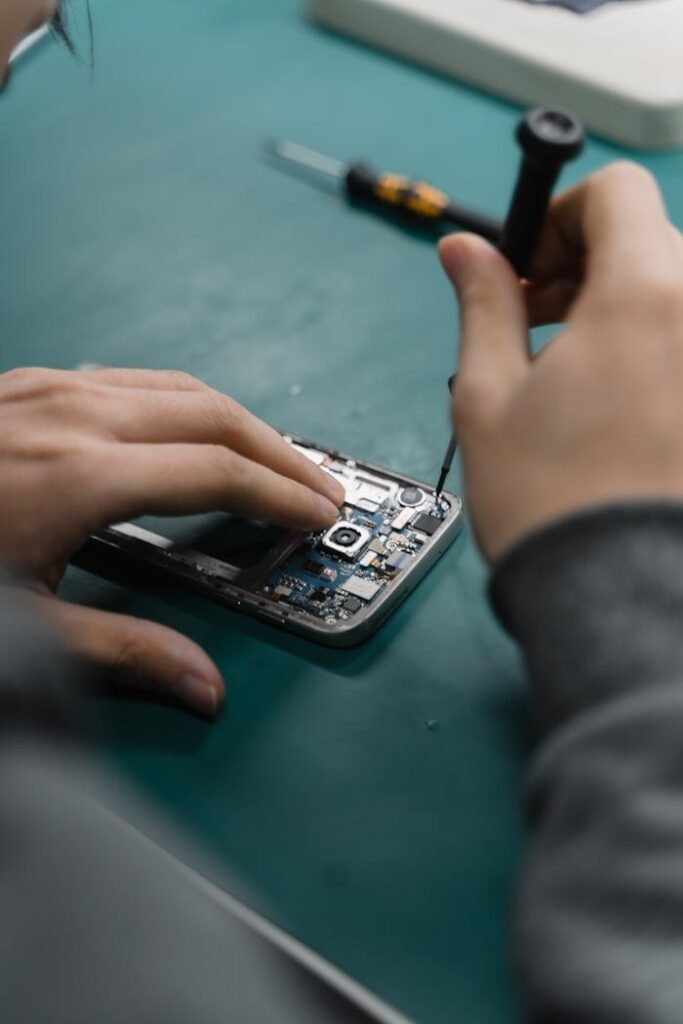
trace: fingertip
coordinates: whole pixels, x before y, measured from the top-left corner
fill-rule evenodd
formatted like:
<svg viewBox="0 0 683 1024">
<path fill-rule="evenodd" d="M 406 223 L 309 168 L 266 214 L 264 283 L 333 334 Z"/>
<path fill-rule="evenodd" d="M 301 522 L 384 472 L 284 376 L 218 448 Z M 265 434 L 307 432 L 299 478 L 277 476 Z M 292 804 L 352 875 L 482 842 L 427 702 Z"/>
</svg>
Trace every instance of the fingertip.
<svg viewBox="0 0 683 1024">
<path fill-rule="evenodd" d="M 182 634 L 159 623 L 63 602 L 54 598 L 45 599 L 45 608 L 61 631 L 72 651 L 89 665 L 99 667 L 105 677 L 162 696 L 171 696 L 186 707 L 207 718 L 214 718 L 225 701 L 225 686 L 218 668 L 201 646 Z"/>
<path fill-rule="evenodd" d="M 454 233 L 444 237 L 438 242 L 438 253 L 441 265 L 446 274 L 452 282 L 455 282 L 456 277 L 461 258 L 461 243 L 462 235 Z"/>
<path fill-rule="evenodd" d="M 345 500 L 346 493 L 344 487 L 337 479 L 324 471 L 320 471 L 324 482 L 324 493 L 334 504 L 337 510 L 341 507 Z"/>
<path fill-rule="evenodd" d="M 158 649 L 155 657 L 154 646 L 150 647 L 149 680 L 161 693 L 166 684 L 181 703 L 203 717 L 211 719 L 215 718 L 225 702 L 225 684 L 217 667 L 203 648 L 182 634 L 160 627 L 166 635 L 165 653 L 169 660 L 165 660 Z"/>
<path fill-rule="evenodd" d="M 340 512 L 336 504 L 321 494 L 309 490 L 308 493 L 299 494 L 295 504 L 290 504 L 287 510 L 283 509 L 270 517 L 271 521 L 295 531 L 302 532 L 316 532 L 330 527 L 338 521 Z"/>
<path fill-rule="evenodd" d="M 225 701 L 225 691 L 222 679 L 218 682 L 210 682 L 204 677 L 194 675 L 190 673 L 182 676 L 177 691 L 177 696 L 184 704 L 204 717 L 212 720 L 217 716 Z"/>
<path fill-rule="evenodd" d="M 225 702 L 225 687 L 223 679 L 216 666 L 203 649 L 190 640 L 183 637 L 186 642 L 176 650 L 177 662 L 173 668 L 169 667 L 169 688 L 180 703 L 204 718 L 213 719 L 217 716 Z M 164 688 L 163 675 L 156 681 L 160 690 Z"/>
<path fill-rule="evenodd" d="M 463 276 L 466 269 L 479 257 L 497 251 L 486 240 L 475 234 L 462 232 L 449 235 L 441 239 L 438 246 L 438 252 L 442 267 L 449 278 L 457 289 L 462 283 Z"/>
<path fill-rule="evenodd" d="M 321 525 L 325 527 L 333 526 L 339 517 L 339 506 L 323 496 L 319 496 L 318 501 L 320 509 Z"/>
</svg>

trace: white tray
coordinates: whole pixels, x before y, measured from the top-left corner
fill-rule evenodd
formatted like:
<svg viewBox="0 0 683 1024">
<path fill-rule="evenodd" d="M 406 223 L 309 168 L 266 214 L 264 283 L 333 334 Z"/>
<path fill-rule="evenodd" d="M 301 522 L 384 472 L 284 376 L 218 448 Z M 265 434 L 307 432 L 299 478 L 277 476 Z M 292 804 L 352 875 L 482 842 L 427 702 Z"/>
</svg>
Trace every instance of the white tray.
<svg viewBox="0 0 683 1024">
<path fill-rule="evenodd" d="M 591 129 L 612 139 L 640 148 L 659 149 L 683 145 L 683 0 L 646 0 L 609 4 L 585 15 L 516 0 L 308 0 L 311 17 L 326 25 L 525 104 L 555 104 L 573 109 Z"/>
</svg>

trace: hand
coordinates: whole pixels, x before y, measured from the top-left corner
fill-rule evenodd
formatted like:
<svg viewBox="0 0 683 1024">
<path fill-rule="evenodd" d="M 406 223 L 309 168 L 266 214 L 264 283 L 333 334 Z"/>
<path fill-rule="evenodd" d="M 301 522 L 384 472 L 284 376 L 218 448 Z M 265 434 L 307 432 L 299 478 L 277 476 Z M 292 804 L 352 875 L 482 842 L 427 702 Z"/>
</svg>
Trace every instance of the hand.
<svg viewBox="0 0 683 1024">
<path fill-rule="evenodd" d="M 635 164 L 619 163 L 600 171 L 559 198 L 552 207 L 530 273 L 532 284 L 521 284 L 506 261 L 494 249 L 473 235 L 450 236 L 441 243 L 440 258 L 460 300 L 461 332 L 460 366 L 454 397 L 454 418 L 462 449 L 468 503 L 475 532 L 486 557 L 494 560 L 523 536 L 560 517 L 604 503 L 643 499 L 683 500 L 683 239 L 669 222 L 654 179 Z M 528 324 L 551 323 L 566 320 L 566 328 L 535 358 L 529 357 Z"/>
<path fill-rule="evenodd" d="M 128 370 L 68 372 L 24 368 L 0 375 L 0 562 L 21 574 L 42 596 L 47 611 L 75 654 L 120 676 L 172 694 L 204 714 L 215 714 L 223 698 L 223 683 L 217 669 L 203 651 L 187 639 L 160 625 L 64 603 L 53 596 L 70 557 L 96 529 L 145 514 L 170 515 L 223 510 L 303 530 L 320 529 L 335 523 L 344 494 L 340 485 L 290 446 L 276 432 L 229 399 L 185 374 Z"/>
</svg>

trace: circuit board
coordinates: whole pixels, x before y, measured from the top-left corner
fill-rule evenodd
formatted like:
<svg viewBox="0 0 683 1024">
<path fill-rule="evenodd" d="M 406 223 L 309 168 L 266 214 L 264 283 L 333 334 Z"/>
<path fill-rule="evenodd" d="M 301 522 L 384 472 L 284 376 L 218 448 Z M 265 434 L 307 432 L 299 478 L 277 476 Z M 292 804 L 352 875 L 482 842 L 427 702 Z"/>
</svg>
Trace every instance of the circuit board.
<svg viewBox="0 0 683 1024">
<path fill-rule="evenodd" d="M 379 596 L 387 584 L 409 569 L 417 554 L 442 525 L 451 505 L 416 486 L 402 486 L 359 470 L 354 462 L 340 462 L 328 456 L 321 460 L 317 451 L 297 445 L 300 450 L 341 482 L 347 494 L 338 524 L 323 533 L 310 535 L 270 575 L 260 592 L 275 602 L 282 601 L 332 624 L 350 619 Z"/>
<path fill-rule="evenodd" d="M 342 484 L 346 497 L 336 524 L 324 531 L 301 534 L 247 521 L 224 513 L 168 519 L 149 517 L 111 527 L 94 536 L 80 564 L 106 574 L 108 557 L 131 556 L 134 562 L 173 575 L 181 582 L 235 609 L 332 646 L 350 646 L 367 638 L 404 598 L 455 539 L 462 524 L 460 499 L 451 494 L 437 498 L 433 489 L 417 481 L 357 461 L 338 452 L 285 436 L 290 444 Z"/>
</svg>

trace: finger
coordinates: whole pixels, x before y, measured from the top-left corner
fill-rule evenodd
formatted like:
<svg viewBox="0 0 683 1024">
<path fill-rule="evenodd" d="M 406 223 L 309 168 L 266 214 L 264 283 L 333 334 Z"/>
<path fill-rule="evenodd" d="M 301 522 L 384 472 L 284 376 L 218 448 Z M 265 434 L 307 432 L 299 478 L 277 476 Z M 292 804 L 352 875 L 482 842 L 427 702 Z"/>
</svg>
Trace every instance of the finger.
<svg viewBox="0 0 683 1024">
<path fill-rule="evenodd" d="M 474 235 L 452 235 L 442 241 L 439 250 L 443 267 L 454 286 L 459 300 L 461 328 L 458 393 L 467 390 L 469 381 L 499 391 L 511 387 L 527 372 L 529 363 L 527 318 L 523 292 L 520 284 L 506 260 L 490 245 Z"/>
<path fill-rule="evenodd" d="M 224 685 L 217 668 L 201 648 L 177 632 L 152 622 L 72 604 L 53 598 L 42 599 L 46 613 L 74 655 L 98 669 L 116 682 L 174 698 L 192 710 L 206 717 L 214 717 L 224 701 Z"/>
<path fill-rule="evenodd" d="M 528 319 L 531 327 L 535 327 L 563 323 L 568 318 L 571 308 L 577 297 L 580 287 L 580 281 L 566 278 L 562 278 L 545 285 L 526 285 L 525 292 Z"/>
<path fill-rule="evenodd" d="M 98 396 L 97 415 L 121 441 L 140 443 L 176 443 L 206 445 L 223 445 L 245 458 L 261 464 L 326 496 L 339 507 L 344 499 L 344 488 L 332 477 L 323 471 L 284 440 L 280 434 L 227 396 L 208 388 L 198 392 L 147 391 L 143 390 L 126 392 L 116 389 Z"/>
<path fill-rule="evenodd" d="M 103 367 L 95 369 L 74 371 L 81 379 L 116 388 L 123 388 L 177 392 L 201 392 L 209 390 L 207 385 L 183 371 L 164 371 L 144 369 L 136 369 Z"/>
<path fill-rule="evenodd" d="M 220 446 L 212 445 L 129 445 L 111 444 L 104 452 L 108 471 L 98 485 L 99 515 L 102 524 L 145 514 L 179 515 L 220 510 L 301 530 L 317 530 L 333 525 L 338 519 L 338 507 L 326 497 L 302 484 Z"/>
<path fill-rule="evenodd" d="M 585 272 L 585 241 L 580 237 L 575 237 L 575 232 L 567 233 L 564 227 L 566 203 L 570 203 L 570 191 L 562 194 L 552 201 L 529 265 L 527 276 L 528 280 L 540 284 L 550 282 L 558 278 L 583 277 Z M 584 182 L 575 189 L 584 188 Z"/>
<path fill-rule="evenodd" d="M 630 276 L 637 274 L 643 269 L 654 270 L 669 266 L 674 253 L 675 243 L 662 198 L 654 178 L 636 163 L 620 162 L 603 169 L 567 191 L 553 203 L 530 269 L 530 277 L 536 280 L 545 280 L 577 270 L 578 263 L 586 257 L 586 276 L 599 282 L 603 288 L 624 288 Z"/>
</svg>

